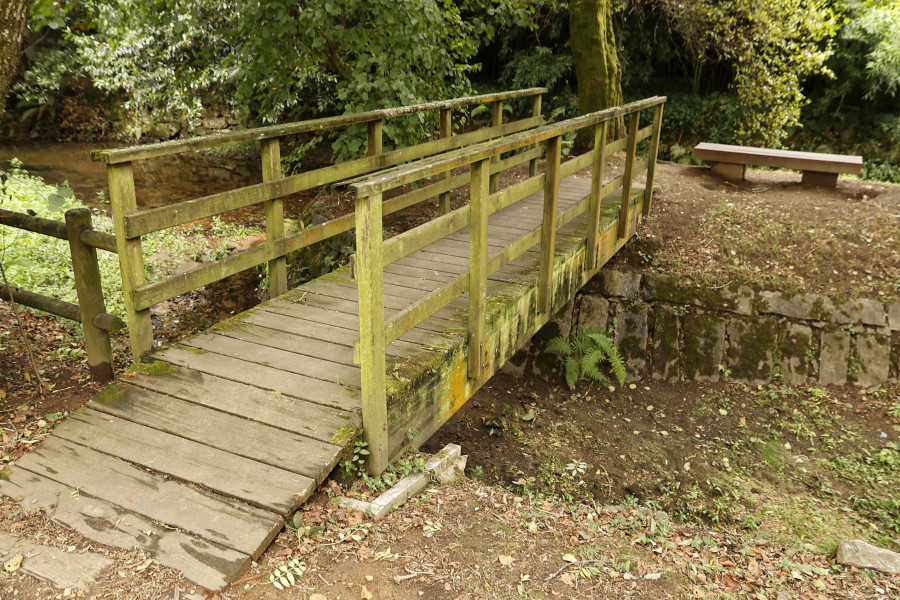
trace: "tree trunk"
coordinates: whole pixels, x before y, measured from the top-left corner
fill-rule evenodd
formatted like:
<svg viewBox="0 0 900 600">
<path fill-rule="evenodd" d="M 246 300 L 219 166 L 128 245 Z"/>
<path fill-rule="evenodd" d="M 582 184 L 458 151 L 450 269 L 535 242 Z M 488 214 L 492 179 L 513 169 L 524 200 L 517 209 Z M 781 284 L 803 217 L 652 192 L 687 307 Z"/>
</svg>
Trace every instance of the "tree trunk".
<svg viewBox="0 0 900 600">
<path fill-rule="evenodd" d="M 612 12 L 613 0 L 571 0 L 569 4 L 570 8 L 570 40 L 577 79 L 579 108 L 580 113 L 585 114 L 622 104 L 621 73 L 612 21 Z"/>
<path fill-rule="evenodd" d="M 0 114 L 4 109 L 8 91 L 19 66 L 20 51 L 27 22 L 31 0 L 1 0 L 0 5 Z"/>
</svg>

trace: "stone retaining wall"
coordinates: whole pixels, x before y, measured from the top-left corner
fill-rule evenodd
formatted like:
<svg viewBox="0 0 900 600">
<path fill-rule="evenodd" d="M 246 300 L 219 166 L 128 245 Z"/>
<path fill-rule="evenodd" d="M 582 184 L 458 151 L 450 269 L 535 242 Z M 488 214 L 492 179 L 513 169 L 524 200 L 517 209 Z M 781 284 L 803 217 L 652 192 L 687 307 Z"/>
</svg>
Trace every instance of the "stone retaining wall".
<svg viewBox="0 0 900 600">
<path fill-rule="evenodd" d="M 900 370 L 900 302 L 886 304 L 872 299 L 841 300 L 815 294 L 787 296 L 777 292 L 755 290 L 734 284 L 717 290 L 696 286 L 692 282 L 657 274 L 641 274 L 605 269 L 590 281 L 572 303 L 555 318 L 562 334 L 567 336 L 574 328 L 613 328 L 619 349 L 627 360 L 630 378 L 648 375 L 661 380 L 732 381 L 759 384 L 776 380 L 797 386 L 809 383 L 842 385 L 849 382 L 865 387 L 877 386 L 897 377 Z"/>
</svg>

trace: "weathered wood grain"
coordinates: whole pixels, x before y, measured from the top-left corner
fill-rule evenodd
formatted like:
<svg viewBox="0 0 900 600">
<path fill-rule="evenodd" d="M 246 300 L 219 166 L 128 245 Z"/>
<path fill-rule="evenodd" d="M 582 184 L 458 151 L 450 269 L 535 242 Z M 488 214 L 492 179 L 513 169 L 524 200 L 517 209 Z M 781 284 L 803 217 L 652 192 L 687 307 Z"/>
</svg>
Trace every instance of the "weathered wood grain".
<svg viewBox="0 0 900 600">
<path fill-rule="evenodd" d="M 41 509 L 56 523 L 72 530 L 95 542 L 127 550 L 138 549 L 149 553 L 164 566 L 180 570 L 189 581 L 214 591 L 224 588 L 238 577 L 250 563 L 251 556 L 176 529 L 164 527 L 152 520 L 118 506 L 83 494 L 73 495 L 73 488 L 15 466 L 8 471 L 9 479 L 0 479 L 0 493 L 16 500 L 30 509 Z"/>
<path fill-rule="evenodd" d="M 210 490 L 283 515 L 293 512 L 314 491 L 315 481 L 308 477 L 216 449 L 199 442 L 86 408 L 82 408 L 71 415 L 54 430 L 54 435 L 61 438 L 186 481 L 198 484 Z"/>
<path fill-rule="evenodd" d="M 121 385 L 115 385 L 100 393 L 86 405 L 91 409 L 194 441 L 207 446 L 318 480 L 324 477 L 336 461 L 341 448 L 333 444 L 283 430 L 143 389 Z"/>
<path fill-rule="evenodd" d="M 183 529 L 193 534 L 249 555 L 257 554 L 282 528 L 283 520 L 276 514 L 210 493 L 194 489 L 187 485 L 147 472 L 127 463 L 51 435 L 40 445 L 17 461 L 16 467 L 58 482 L 74 491 L 105 501 L 165 524 Z"/>
</svg>

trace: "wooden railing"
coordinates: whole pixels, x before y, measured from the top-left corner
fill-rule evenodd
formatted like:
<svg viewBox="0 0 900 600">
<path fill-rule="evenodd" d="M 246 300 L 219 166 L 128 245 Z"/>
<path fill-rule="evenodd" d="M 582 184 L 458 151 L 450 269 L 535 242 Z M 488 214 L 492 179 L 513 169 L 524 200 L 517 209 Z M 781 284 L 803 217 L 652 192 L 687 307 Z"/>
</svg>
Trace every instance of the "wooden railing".
<svg viewBox="0 0 900 600">
<path fill-rule="evenodd" d="M 363 424 L 370 454 L 369 470 L 378 474 L 387 466 L 390 455 L 386 389 L 386 346 L 464 293 L 469 292 L 468 323 L 468 376 L 475 379 L 483 378 L 487 278 L 539 242 L 541 247 L 538 290 L 538 312 L 548 313 L 551 300 L 551 279 L 557 230 L 588 211 L 585 260 L 588 274 L 598 270 L 598 235 L 601 201 L 611 195 L 619 198 L 618 238 L 625 239 L 629 234 L 634 178 L 647 171 L 642 207 L 643 215 L 649 213 L 664 97 L 655 97 L 515 134 L 497 140 L 470 146 L 382 172 L 351 184 L 356 196 L 356 227 L 357 251 L 352 268 L 358 284 L 360 336 L 356 356 L 361 367 Z M 384 306 L 384 267 L 467 226 L 471 229 L 469 270 L 386 320 Z M 469 184 L 469 204 L 442 215 L 425 224 L 384 241 L 382 233 L 382 218 L 390 201 L 383 201 L 384 192 L 431 177 L 438 181 L 417 191 L 425 197 L 440 192 L 447 181 Z M 506 246 L 499 254 L 488 260 L 488 216 L 539 191 L 544 190 L 543 226 Z M 500 156 L 515 151 L 521 157 L 536 156 L 535 144 L 543 144 L 546 156 L 545 172 L 538 175 L 532 168 L 529 179 L 498 191 L 492 177 L 501 169 L 509 167 Z M 560 179 L 592 166 L 591 193 L 558 216 L 557 205 Z M 593 133 L 593 149 L 561 163 L 562 136 L 585 130 Z M 608 155 L 625 150 L 624 174 L 603 183 L 603 171 Z M 607 135 L 624 118 L 627 122 L 627 136 L 608 142 Z M 647 154 L 638 163 L 637 143 L 651 137 Z M 653 122 L 640 128 L 640 113 L 652 108 Z M 451 176 L 451 171 L 468 166 L 470 172 Z"/>
<path fill-rule="evenodd" d="M 153 335 L 149 308 L 159 303 L 255 266 L 268 263 L 270 296 L 282 295 L 288 288 L 285 255 L 353 228 L 356 218 L 351 214 L 285 236 L 282 198 L 294 193 L 360 176 L 400 164 L 539 126 L 544 122 L 540 112 L 543 88 L 533 88 L 332 117 L 123 149 L 95 151 L 92 159 L 107 164 L 112 209 L 121 268 L 131 348 L 135 360 L 143 357 L 152 350 Z M 150 210 L 138 210 L 132 164 L 138 160 L 252 141 L 260 142 L 263 179 L 261 183 Z M 256 204 L 263 204 L 265 209 L 266 242 L 223 259 L 153 283 L 148 283 L 145 276 L 141 236 Z M 283 177 L 281 169 L 280 138 L 308 132 L 332 130 L 363 123 L 368 125 L 368 157 Z M 383 151 L 382 128 L 385 120 L 429 111 L 439 111 L 439 137 L 417 145 Z M 451 130 L 452 109 L 473 104 L 491 104 L 493 117 L 489 127 L 454 135 Z M 532 97 L 532 116 L 503 124 L 503 103 L 510 99 Z M 385 215 L 424 200 L 425 196 L 412 192 L 394 199 L 382 208 Z M 446 175 L 438 195 L 440 212 L 449 212 L 450 191 L 460 183 Z M 530 155 L 533 170 L 537 155 Z"/>
<path fill-rule="evenodd" d="M 0 208 L 0 224 L 68 241 L 72 259 L 74 279 L 78 301 L 77 305 L 59 299 L 46 296 L 0 283 L 0 298 L 82 323 L 85 342 L 85 351 L 92 376 L 99 381 L 108 381 L 114 378 L 113 361 L 109 333 L 119 331 L 125 324 L 117 317 L 106 313 L 96 250 L 100 249 L 116 253 L 116 244 L 113 236 L 93 229 L 90 209 L 74 209 L 66 212 L 64 222 L 41 218 Z"/>
</svg>

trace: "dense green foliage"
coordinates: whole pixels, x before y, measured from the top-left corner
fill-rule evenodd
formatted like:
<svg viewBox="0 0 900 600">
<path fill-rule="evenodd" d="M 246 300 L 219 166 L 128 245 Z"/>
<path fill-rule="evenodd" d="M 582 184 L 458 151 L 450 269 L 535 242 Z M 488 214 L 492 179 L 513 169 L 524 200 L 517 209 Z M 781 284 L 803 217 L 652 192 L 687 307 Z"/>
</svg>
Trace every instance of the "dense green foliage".
<svg viewBox="0 0 900 600">
<path fill-rule="evenodd" d="M 621 386 L 626 379 L 626 369 L 624 361 L 605 331 L 597 329 L 584 329 L 577 332 L 569 338 L 558 336 L 549 341 L 545 350 L 556 355 L 558 363 L 563 371 L 566 383 L 570 389 L 574 389 L 577 383 L 585 377 L 605 385 L 610 385 L 607 369 Z"/>
<path fill-rule="evenodd" d="M 60 131 L 59 122 L 86 118 L 76 105 L 105 105 L 101 112 L 118 127 L 140 135 L 154 119 L 176 124 L 173 130 L 188 136 L 206 115 L 224 114 L 247 125 L 291 120 L 419 102 L 481 90 L 547 85 L 552 90 L 543 107 L 552 119 L 575 114 L 577 85 L 569 16 L 575 7 L 602 7 L 602 1 L 524 0 L 412 0 L 400 3 L 384 0 L 268 1 L 256 0 L 87 0 L 76 3 L 36 0 L 32 8 L 27 68 L 13 88 L 12 116 L 30 126 L 48 123 L 47 131 Z M 670 96 L 661 149 L 664 157 L 679 158 L 698 140 L 864 153 L 868 175 L 900 179 L 895 93 L 900 85 L 900 4 L 891 0 L 634 0 L 615 0 L 612 36 L 616 39 L 625 100 L 656 93 Z M 431 135 L 434 115 L 392 120 L 384 130 L 387 145 L 404 145 Z M 343 157 L 361 153 L 364 143 L 358 127 L 332 143 Z"/>
</svg>

